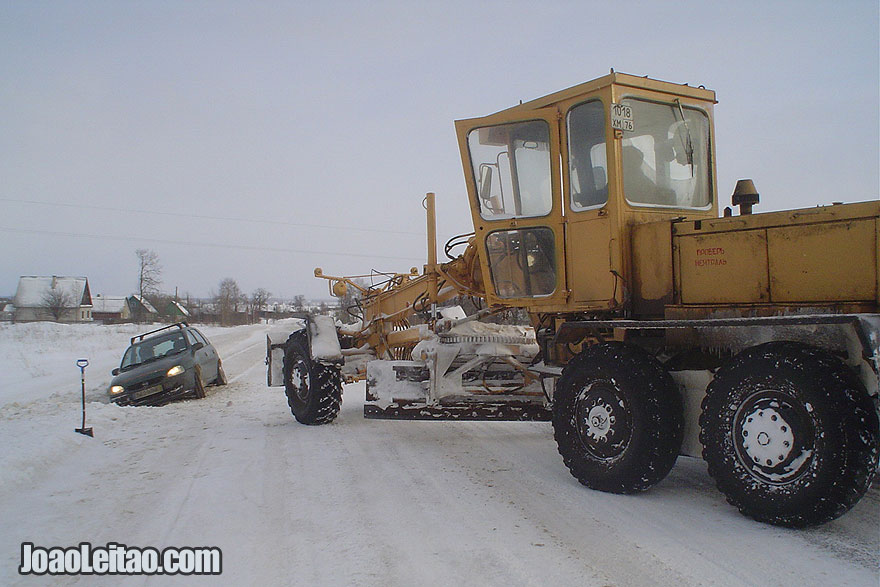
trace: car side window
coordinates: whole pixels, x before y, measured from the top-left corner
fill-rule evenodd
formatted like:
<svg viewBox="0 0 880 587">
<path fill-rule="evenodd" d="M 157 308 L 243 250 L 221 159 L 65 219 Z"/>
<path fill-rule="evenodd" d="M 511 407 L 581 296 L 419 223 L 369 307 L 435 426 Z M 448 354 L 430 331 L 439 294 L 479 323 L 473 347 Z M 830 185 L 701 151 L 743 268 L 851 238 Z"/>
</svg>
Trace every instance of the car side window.
<svg viewBox="0 0 880 587">
<path fill-rule="evenodd" d="M 190 346 L 194 346 L 197 341 L 197 339 L 193 332 L 188 330 L 187 332 L 186 330 L 186 336 Z"/>
<path fill-rule="evenodd" d="M 209 344 L 206 338 L 197 330 L 193 329 L 193 333 L 199 341 L 208 346 Z"/>
</svg>

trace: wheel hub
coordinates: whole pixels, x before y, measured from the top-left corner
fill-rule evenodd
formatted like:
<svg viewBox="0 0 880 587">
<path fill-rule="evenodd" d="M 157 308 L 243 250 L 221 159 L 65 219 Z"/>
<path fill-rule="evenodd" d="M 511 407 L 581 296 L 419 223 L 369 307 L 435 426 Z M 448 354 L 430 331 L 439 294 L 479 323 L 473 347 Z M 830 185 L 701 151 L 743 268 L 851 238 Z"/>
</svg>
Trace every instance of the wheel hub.
<svg viewBox="0 0 880 587">
<path fill-rule="evenodd" d="M 765 409 L 756 409 L 747 415 L 741 431 L 743 448 L 746 454 L 753 462 L 770 467 L 782 464 L 790 457 L 794 447 L 794 435 L 791 430 L 791 426 L 776 409 L 769 407 Z"/>
<path fill-rule="evenodd" d="M 753 477 L 762 482 L 781 484 L 792 482 L 808 470 L 815 438 L 815 428 L 806 407 L 792 396 L 777 390 L 763 390 L 746 399 L 738 410 L 735 420 L 734 441 L 737 458 Z"/>
<path fill-rule="evenodd" d="M 605 404 L 600 404 L 591 409 L 585 422 L 587 435 L 597 441 L 606 439 L 615 421 L 615 417 L 612 412 L 611 408 Z"/>
<path fill-rule="evenodd" d="M 293 387 L 298 398 L 303 401 L 307 400 L 309 391 L 309 376 L 308 369 L 304 362 L 301 358 L 296 363 L 291 371 L 290 379 Z"/>
<path fill-rule="evenodd" d="M 577 430 L 584 448 L 595 457 L 602 459 L 613 459 L 622 454 L 628 445 L 632 432 L 628 408 L 610 382 L 600 381 L 586 386 L 578 395 L 575 420 Z"/>
</svg>

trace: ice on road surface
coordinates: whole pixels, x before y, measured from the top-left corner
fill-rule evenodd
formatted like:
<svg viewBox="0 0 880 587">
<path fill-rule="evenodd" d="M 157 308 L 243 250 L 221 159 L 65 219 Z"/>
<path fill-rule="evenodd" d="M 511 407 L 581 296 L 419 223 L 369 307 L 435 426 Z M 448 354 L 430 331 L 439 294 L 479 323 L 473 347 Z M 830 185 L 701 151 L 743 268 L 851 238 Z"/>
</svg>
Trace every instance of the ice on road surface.
<svg viewBox="0 0 880 587">
<path fill-rule="evenodd" d="M 716 489 L 702 461 L 681 456 L 668 478 L 647 492 L 626 497 L 588 490 L 570 476 L 557 453 L 550 423 L 376 421 L 363 419 L 363 384 L 347 385 L 340 415 L 331 425 L 312 427 L 295 423 L 281 388 L 266 388 L 265 338 L 269 325 L 200 328 L 217 347 L 230 382 L 226 387 L 209 387 L 207 398 L 156 407 L 120 407 L 108 403 L 104 391 L 129 339 L 143 327 L 58 324 L 0 324 L 0 585 L 76 584 L 385 585 L 879 585 L 880 501 L 877 482 L 852 512 L 818 529 L 792 530 L 760 524 L 741 516 Z M 224 555 L 220 577 L 22 577 L 17 574 L 23 541 L 47 547 L 116 543 L 134 546 L 220 546 Z M 88 420 L 94 439 L 73 433 L 81 424 L 79 371 L 74 362 L 83 356 L 92 362 L 86 371 Z"/>
</svg>

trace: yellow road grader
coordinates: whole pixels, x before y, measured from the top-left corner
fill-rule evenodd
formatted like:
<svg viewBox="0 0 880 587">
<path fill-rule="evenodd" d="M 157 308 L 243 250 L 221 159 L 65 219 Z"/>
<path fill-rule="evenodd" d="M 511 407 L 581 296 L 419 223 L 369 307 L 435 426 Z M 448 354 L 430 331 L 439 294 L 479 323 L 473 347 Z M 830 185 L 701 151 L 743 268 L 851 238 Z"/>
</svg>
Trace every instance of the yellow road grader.
<svg viewBox="0 0 880 587">
<path fill-rule="evenodd" d="M 824 523 L 846 513 L 868 490 L 878 466 L 878 373 L 880 369 L 880 266 L 880 200 L 752 214 L 759 197 L 752 180 L 737 181 L 730 208 L 718 209 L 713 123 L 714 91 L 612 72 L 608 75 L 487 116 L 455 122 L 475 231 L 446 243 L 447 262 L 438 263 L 433 194 L 426 195 L 428 258 L 423 270 L 384 274 L 368 286 L 355 277 L 316 273 L 339 298 L 357 292 L 350 325 L 315 316 L 299 329 L 273 331 L 268 340 L 269 385 L 284 385 L 293 416 L 304 424 L 327 424 L 339 413 L 343 381 L 366 380 L 365 417 L 399 419 L 549 420 L 564 464 L 583 485 L 606 492 L 631 493 L 647 489 L 665 478 L 679 454 L 704 457 L 720 491 L 744 514 L 764 522 L 795 527 Z M 501 324 L 491 318 L 512 308 L 528 315 L 529 325 Z M 468 314 L 459 300 L 474 300 Z"/>
</svg>

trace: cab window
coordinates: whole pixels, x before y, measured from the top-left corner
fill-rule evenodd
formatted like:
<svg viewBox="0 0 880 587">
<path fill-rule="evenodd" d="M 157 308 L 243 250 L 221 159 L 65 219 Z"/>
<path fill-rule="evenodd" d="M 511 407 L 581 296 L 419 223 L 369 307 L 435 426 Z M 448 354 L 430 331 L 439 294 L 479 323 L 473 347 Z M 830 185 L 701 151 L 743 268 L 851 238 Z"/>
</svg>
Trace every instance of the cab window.
<svg viewBox="0 0 880 587">
<path fill-rule="evenodd" d="M 498 231 L 490 233 L 486 240 L 489 264 L 496 295 L 501 298 L 536 297 L 551 295 L 556 289 L 556 268 L 553 230 L 547 228 L 539 227 L 514 230 Z"/>
<path fill-rule="evenodd" d="M 608 201 L 608 179 L 605 136 L 605 111 L 601 101 L 595 100 L 575 106 L 568 112 L 567 120 L 569 163 L 568 169 L 570 193 L 570 207 L 574 212 L 602 206 Z"/>
<path fill-rule="evenodd" d="M 656 206 L 682 208 L 707 208 L 711 203 L 709 122 L 706 114 L 693 108 L 683 107 L 678 103 L 664 104 L 635 99 L 625 99 L 621 102 L 633 109 L 634 132 L 626 131 L 621 144 L 622 150 L 623 184 L 627 201 L 637 206 Z"/>
<path fill-rule="evenodd" d="M 552 206 L 550 142 L 549 126 L 545 120 L 520 122 L 473 129 L 468 133 L 468 145 L 476 184 L 481 216 L 488 220 L 544 216 L 550 213 Z"/>
</svg>

